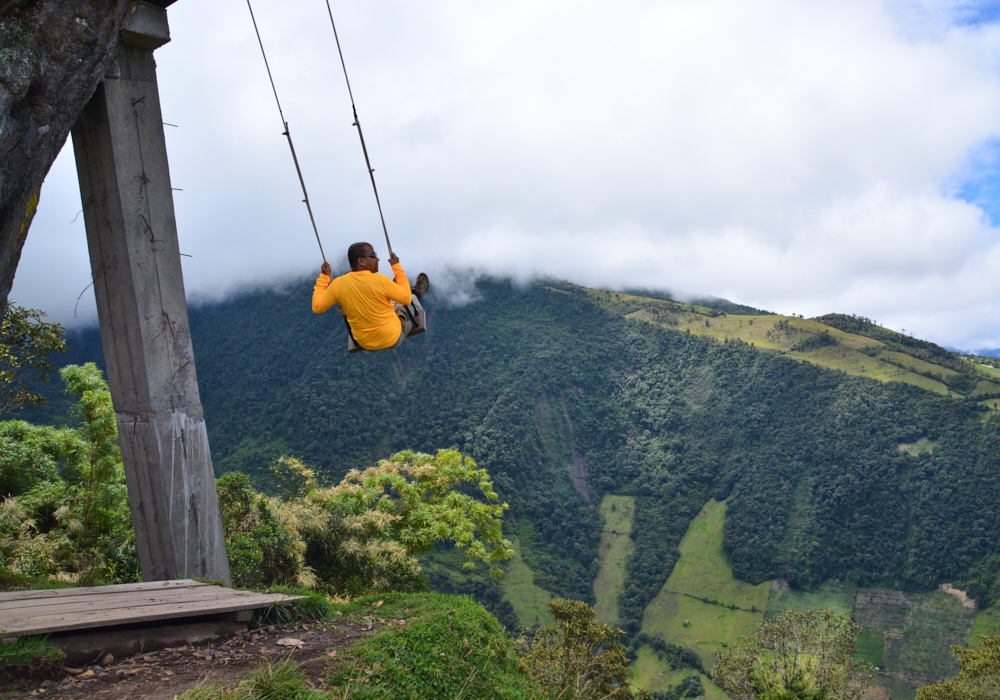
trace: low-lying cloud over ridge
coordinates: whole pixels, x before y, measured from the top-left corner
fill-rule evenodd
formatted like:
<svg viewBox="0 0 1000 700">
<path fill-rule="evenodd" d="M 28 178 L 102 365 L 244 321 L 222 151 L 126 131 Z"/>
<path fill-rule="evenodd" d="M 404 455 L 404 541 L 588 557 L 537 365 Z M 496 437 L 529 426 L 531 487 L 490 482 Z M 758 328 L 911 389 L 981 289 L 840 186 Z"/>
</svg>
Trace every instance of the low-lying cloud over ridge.
<svg viewBox="0 0 1000 700">
<path fill-rule="evenodd" d="M 1000 29 L 993 4 L 851 0 L 484 2 L 396 1 L 333 4 L 395 249 L 409 272 L 472 268 L 517 276 L 549 275 L 592 286 L 666 288 L 679 295 L 716 295 L 761 308 L 812 315 L 834 311 L 857 313 L 948 345 L 970 348 L 1000 345 L 1000 234 L 989 218 L 999 212 L 996 144 L 1000 134 Z M 194 297 L 218 296 L 246 285 L 282 280 L 319 266 L 319 259 L 245 4 L 241 0 L 183 1 L 170 8 L 173 41 L 157 52 L 165 120 L 180 126 L 167 132 L 180 232 L 188 290 Z M 328 252 L 366 238 L 385 250 L 322 0 L 256 0 L 255 7 Z M 47 180 L 12 297 L 70 321 L 77 294 L 90 280 L 82 218 L 69 224 L 81 205 L 69 146 Z M 90 291 L 80 304 L 85 319 L 95 317 Z"/>
</svg>

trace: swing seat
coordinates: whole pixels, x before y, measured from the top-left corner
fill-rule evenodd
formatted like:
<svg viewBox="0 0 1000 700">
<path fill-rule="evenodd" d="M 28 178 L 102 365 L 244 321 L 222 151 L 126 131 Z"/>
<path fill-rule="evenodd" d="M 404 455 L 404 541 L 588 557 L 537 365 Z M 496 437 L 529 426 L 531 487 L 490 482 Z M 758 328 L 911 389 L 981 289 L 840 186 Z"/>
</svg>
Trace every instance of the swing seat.
<svg viewBox="0 0 1000 700">
<path fill-rule="evenodd" d="M 404 313 L 408 320 L 412 320 L 413 324 L 411 329 L 407 334 L 407 338 L 426 332 L 426 309 L 420 308 L 415 315 L 411 306 L 397 306 L 396 311 L 398 316 L 403 317 Z M 344 320 L 348 333 L 347 342 L 347 346 L 349 354 L 365 351 L 355 340 L 349 323 L 342 310 L 338 309 Z"/>
</svg>

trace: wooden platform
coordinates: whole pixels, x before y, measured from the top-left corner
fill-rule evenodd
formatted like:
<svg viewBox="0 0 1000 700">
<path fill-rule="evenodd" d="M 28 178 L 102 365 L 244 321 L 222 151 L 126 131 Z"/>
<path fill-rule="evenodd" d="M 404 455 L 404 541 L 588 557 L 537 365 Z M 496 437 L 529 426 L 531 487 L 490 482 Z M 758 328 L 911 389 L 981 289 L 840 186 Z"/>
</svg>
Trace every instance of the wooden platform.
<svg viewBox="0 0 1000 700">
<path fill-rule="evenodd" d="M 24 635 L 40 635 L 82 630 L 90 630 L 123 625 L 238 613 L 281 605 L 297 598 L 292 596 L 241 591 L 185 579 L 177 580 L 83 588 L 21 591 L 0 593 L 0 638 Z"/>
</svg>

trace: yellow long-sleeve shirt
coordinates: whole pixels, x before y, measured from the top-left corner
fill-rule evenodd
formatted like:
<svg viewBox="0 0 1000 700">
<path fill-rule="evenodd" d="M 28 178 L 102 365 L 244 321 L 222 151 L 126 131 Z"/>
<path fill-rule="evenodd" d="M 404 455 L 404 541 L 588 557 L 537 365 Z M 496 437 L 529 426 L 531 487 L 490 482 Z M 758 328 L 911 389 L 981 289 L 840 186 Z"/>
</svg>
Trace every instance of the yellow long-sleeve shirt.
<svg viewBox="0 0 1000 700">
<path fill-rule="evenodd" d="M 398 341 L 402 326 L 391 302 L 407 305 L 412 302 L 410 285 L 401 266 L 397 264 L 391 265 L 396 279 L 391 280 L 384 275 L 372 273 L 366 270 L 353 271 L 332 280 L 329 275 L 321 274 L 316 281 L 312 301 L 313 312 L 317 314 L 324 312 L 336 304 L 340 304 L 349 323 L 355 340 L 361 347 L 372 351 L 390 348 Z"/>
</svg>

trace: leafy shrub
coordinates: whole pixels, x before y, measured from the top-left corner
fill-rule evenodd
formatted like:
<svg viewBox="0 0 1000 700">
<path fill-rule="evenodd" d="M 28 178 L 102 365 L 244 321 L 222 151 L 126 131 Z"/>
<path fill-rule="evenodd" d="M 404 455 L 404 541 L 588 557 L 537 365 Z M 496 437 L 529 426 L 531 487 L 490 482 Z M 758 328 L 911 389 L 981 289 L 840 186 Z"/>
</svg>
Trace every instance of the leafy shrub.
<svg viewBox="0 0 1000 700">
<path fill-rule="evenodd" d="M 502 534 L 502 515 L 507 506 L 499 502 L 487 472 L 456 450 L 441 450 L 435 455 L 403 451 L 364 471 L 352 470 L 337 487 L 313 490 L 302 500 L 284 502 L 282 511 L 287 522 L 293 523 L 308 545 L 306 560 L 328 586 L 339 592 L 355 595 L 365 592 L 413 590 L 421 586 L 420 567 L 414 555 L 428 551 L 440 540 L 450 540 L 470 557 L 487 563 L 496 577 L 502 573 L 496 564 L 512 555 L 512 547 Z M 476 489 L 482 500 L 466 494 L 464 489 Z"/>
<path fill-rule="evenodd" d="M 871 665 L 856 658 L 856 640 L 862 630 L 848 616 L 828 608 L 806 612 L 787 611 L 770 620 L 763 621 L 754 635 L 742 638 L 723 653 L 717 653 L 717 663 L 712 673 L 712 680 L 734 698 L 765 700 L 786 700 L 792 698 L 816 700 L 833 697 L 849 700 L 859 700 L 867 694 L 871 678 Z"/>
<path fill-rule="evenodd" d="M 949 682 L 921 687 L 917 692 L 917 700 L 985 700 L 998 697 L 1000 693 L 1000 636 L 985 636 L 981 636 L 981 648 L 974 650 L 955 646 L 951 647 L 952 655 L 957 658 L 960 668 L 959 674 Z"/>
<path fill-rule="evenodd" d="M 279 518 L 272 506 L 270 499 L 254 490 L 247 476 L 239 473 L 229 473 L 217 480 L 218 496 L 233 582 L 237 587 L 258 588 L 302 582 L 304 546 Z"/>
<path fill-rule="evenodd" d="M 633 675 L 629 666 L 625 648 L 620 641 L 624 635 L 623 631 L 596 622 L 596 611 L 583 602 L 555 598 L 547 604 L 557 624 L 537 630 L 532 638 L 522 637 L 519 641 L 527 668 L 543 690 L 543 697 L 552 700 L 630 700 L 636 696 L 629 683 Z M 639 697 L 649 697 L 644 691 L 640 691 Z"/>
</svg>

